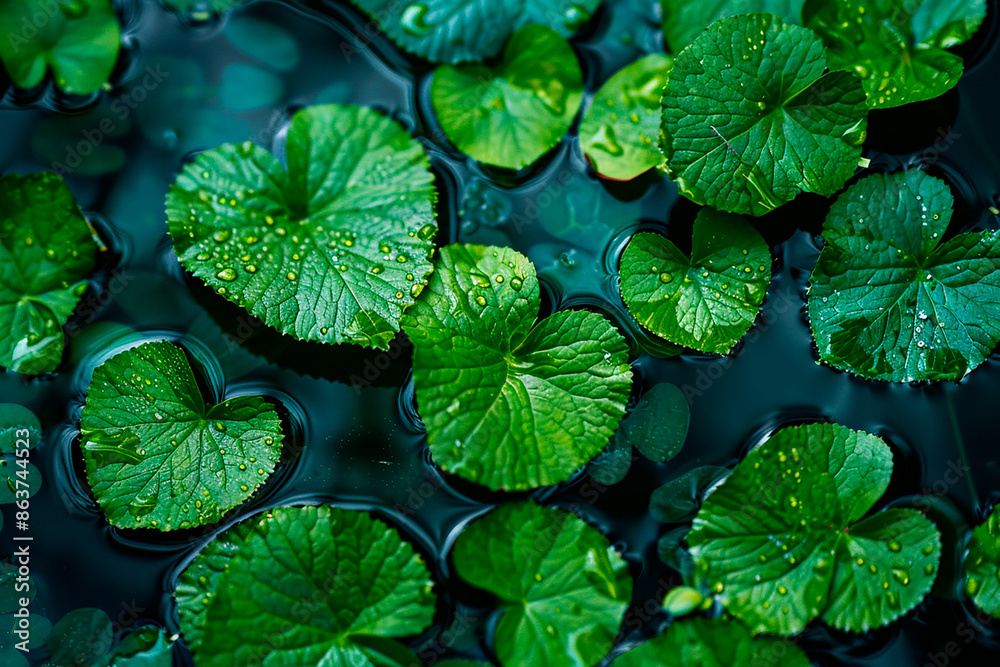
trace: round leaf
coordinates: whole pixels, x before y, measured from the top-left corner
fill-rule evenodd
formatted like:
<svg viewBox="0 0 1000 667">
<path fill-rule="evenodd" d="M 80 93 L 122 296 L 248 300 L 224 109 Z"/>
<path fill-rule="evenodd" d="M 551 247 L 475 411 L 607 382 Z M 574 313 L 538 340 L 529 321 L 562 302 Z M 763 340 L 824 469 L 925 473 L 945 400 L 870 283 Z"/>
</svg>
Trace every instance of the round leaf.
<svg viewBox="0 0 1000 667">
<path fill-rule="evenodd" d="M 539 288 L 534 268 L 525 257 L 510 249 L 469 245 L 452 245 L 442 249 L 426 295 L 408 312 L 403 326 L 414 346 L 413 373 L 418 408 L 435 462 L 447 471 L 494 489 L 520 490 L 562 482 L 597 454 L 608 442 L 624 412 L 632 381 L 626 344 L 620 333 L 600 314 L 580 311 L 561 311 L 535 324 L 540 305 Z"/>
<path fill-rule="evenodd" d="M 650 54 L 634 62 L 615 73 L 597 92 L 580 125 L 579 134 L 581 149 L 599 175 L 616 180 L 630 180 L 661 164 L 664 159 L 657 142 L 659 127 L 658 109 L 660 97 L 673 61 L 671 57 L 661 54 Z"/>
<path fill-rule="evenodd" d="M 874 174 L 856 183 L 836 200 L 822 228 L 825 245 L 810 278 L 808 301 L 810 324 L 822 362 L 867 378 L 896 382 L 960 379 L 985 360 L 1000 340 L 1000 235 L 996 230 L 961 234 L 944 241 L 954 199 L 946 183 L 919 170 L 888 175 Z"/>
<path fill-rule="evenodd" d="M 964 566 L 965 576 L 965 591 L 979 608 L 1000 619 L 1000 510 L 996 506 L 984 522 L 973 530 Z"/>
<path fill-rule="evenodd" d="M 22 440 L 27 442 L 27 449 L 34 448 L 41 441 L 41 425 L 36 415 L 26 407 L 15 403 L 0 404 L 0 454 L 14 454 L 20 449 L 26 449 L 17 445 L 18 441 Z"/>
<path fill-rule="evenodd" d="M 866 103 L 860 80 L 848 72 L 828 72 L 824 47 L 813 32 L 764 13 L 719 19 L 697 37 L 693 43 L 676 56 L 662 99 L 662 140 L 668 173 L 686 198 L 726 211 L 760 216 L 805 192 L 832 195 L 855 173 L 866 132 Z"/>
<path fill-rule="evenodd" d="M 108 667 L 173 667 L 173 642 L 167 635 L 166 630 L 150 626 L 143 626 L 132 631 L 117 645 L 108 662 Z"/>
<path fill-rule="evenodd" d="M 202 153 L 182 171 L 167 198 L 168 222 L 180 262 L 198 278 L 269 325 L 296 338 L 332 343 L 349 342 L 386 349 L 398 330 L 401 312 L 413 302 L 431 268 L 430 257 L 436 232 L 433 207 L 437 196 L 424 149 L 397 123 L 372 110 L 355 106 L 324 105 L 302 109 L 293 117 L 285 148 L 288 172 L 269 152 L 248 142 L 238 146 L 228 145 Z"/>
<path fill-rule="evenodd" d="M 655 334 L 673 343 L 708 352 L 724 354 L 748 331 L 756 317 L 770 281 L 771 256 L 768 247 L 758 232 L 742 217 L 703 208 L 695 219 L 690 258 L 685 256 L 672 242 L 658 234 L 642 232 L 633 237 L 623 254 L 620 269 L 622 298 L 637 321 Z"/>
<path fill-rule="evenodd" d="M 125 351 L 104 362 L 94 371 L 81 419 L 81 441 L 87 479 L 110 524 L 128 528 L 182 529 L 218 521 L 228 511 L 249 499 L 275 468 L 280 456 L 283 437 L 280 418 L 272 404 L 258 396 L 236 396 L 212 407 L 205 403 L 185 353 L 168 341 L 154 341 Z"/>
<path fill-rule="evenodd" d="M 20 600 L 25 597 L 31 602 L 37 593 L 37 589 L 34 580 L 29 576 L 22 582 L 18 582 L 19 574 L 19 566 L 9 563 L 0 560 L 0 614 L 6 614 L 14 612 L 21 608 Z M 24 590 L 17 590 L 18 583 L 25 583 L 28 587 Z"/>
<path fill-rule="evenodd" d="M 71 611 L 61 618 L 53 627 L 47 643 L 50 663 L 59 667 L 76 667 L 93 665 L 110 651 L 113 640 L 113 626 L 111 620 L 104 611 L 94 608 L 82 608 Z"/>
<path fill-rule="evenodd" d="M 579 63 L 570 45 L 552 29 L 537 25 L 528 25 L 517 32 L 506 46 L 502 59 L 493 71 L 482 65 L 442 66 L 435 71 L 431 91 L 431 102 L 444 133 L 457 148 L 480 162 L 511 169 L 519 169 L 534 162 L 557 144 L 571 126 L 582 100 L 582 75 Z"/>
<path fill-rule="evenodd" d="M 557 667 L 598 664 L 611 648 L 631 596 L 632 582 L 625 562 L 603 535 L 576 516 L 562 510 L 541 507 L 529 501 L 504 505 L 469 526 L 456 540 L 453 553 L 455 570 L 462 579 L 497 596 L 504 609 L 496 630 L 496 652 L 503 666 L 541 665 Z"/>
<path fill-rule="evenodd" d="M 627 447 L 635 446 L 646 458 L 659 463 L 666 463 L 677 455 L 682 447 L 687 435 L 690 418 L 690 409 L 687 399 L 679 388 L 669 383 L 658 383 L 643 395 L 636 407 L 620 425 L 616 438 L 622 440 Z"/>
</svg>

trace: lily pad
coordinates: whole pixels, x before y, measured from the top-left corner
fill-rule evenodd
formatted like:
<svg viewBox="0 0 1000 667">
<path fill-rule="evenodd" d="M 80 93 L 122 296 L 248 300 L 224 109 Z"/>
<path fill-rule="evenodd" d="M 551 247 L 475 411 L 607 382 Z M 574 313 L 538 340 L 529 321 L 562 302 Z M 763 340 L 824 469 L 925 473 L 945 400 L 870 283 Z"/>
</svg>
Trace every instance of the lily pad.
<svg viewBox="0 0 1000 667">
<path fill-rule="evenodd" d="M 202 153 L 182 171 L 167 198 L 168 224 L 181 264 L 217 292 L 281 332 L 300 339 L 332 343 L 346 342 L 387 349 L 399 328 L 400 314 L 414 301 L 431 269 L 430 257 L 437 228 L 434 219 L 435 190 L 425 151 L 398 123 L 368 108 L 323 104 L 298 111 L 292 120 L 285 148 L 287 171 L 270 152 L 251 143 L 227 145 Z"/>
<path fill-rule="evenodd" d="M 236 396 L 211 407 L 205 401 L 184 351 L 169 341 L 155 341 L 121 352 L 99 366 L 93 373 L 81 419 L 81 444 L 88 482 L 110 524 L 127 528 L 183 529 L 218 521 L 227 512 L 249 499 L 275 468 L 280 457 L 283 438 L 280 419 L 273 405 L 259 396 Z"/>
<path fill-rule="evenodd" d="M 688 0 L 661 0 L 663 12 L 663 26 L 664 36 L 671 52 L 676 54 L 689 44 L 708 26 L 717 19 L 745 14 L 760 13 L 775 15 L 786 23 L 801 24 L 804 0 L 702 0 L 695 2 Z"/>
<path fill-rule="evenodd" d="M 637 321 L 653 333 L 673 343 L 706 352 L 726 354 L 751 327 L 763 302 L 771 276 L 771 257 L 768 247 L 758 232 L 742 217 L 702 208 L 694 222 L 691 257 L 687 257 L 669 240 L 658 234 L 642 232 L 632 238 L 621 257 L 620 288 L 624 301 Z"/>
<path fill-rule="evenodd" d="M 974 529 L 968 547 L 969 551 L 965 559 L 965 591 L 979 608 L 1000 619 L 1000 511 L 995 507 L 984 523 Z"/>
<path fill-rule="evenodd" d="M 511 249 L 470 245 L 452 245 L 442 249 L 426 294 L 407 314 L 403 326 L 414 346 L 413 373 L 418 410 L 427 429 L 428 442 L 435 462 L 447 471 L 494 489 L 522 490 L 564 481 L 600 451 L 608 442 L 624 412 L 632 380 L 624 338 L 601 314 L 566 310 L 535 323 L 540 306 L 539 287 L 534 268 L 525 257 Z"/>
</svg>

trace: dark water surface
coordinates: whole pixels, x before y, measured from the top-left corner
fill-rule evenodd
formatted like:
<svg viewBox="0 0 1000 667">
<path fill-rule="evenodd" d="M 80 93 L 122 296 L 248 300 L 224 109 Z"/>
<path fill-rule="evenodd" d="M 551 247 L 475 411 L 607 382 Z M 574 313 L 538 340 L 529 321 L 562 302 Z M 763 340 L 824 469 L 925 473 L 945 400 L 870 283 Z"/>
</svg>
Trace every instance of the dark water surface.
<svg viewBox="0 0 1000 667">
<path fill-rule="evenodd" d="M 284 339 L 182 273 L 166 236 L 163 196 L 182 165 L 196 151 L 249 138 L 280 153 L 284 127 L 298 106 L 326 102 L 355 103 L 382 109 L 419 136 L 430 154 L 440 193 L 440 244 L 458 241 L 514 246 L 539 268 L 545 312 L 576 307 L 605 312 L 631 340 L 636 378 L 634 396 L 662 380 L 680 385 L 691 399 L 691 430 L 681 455 L 665 466 L 639 462 L 623 483 L 606 489 L 582 473 L 569 483 L 531 494 L 539 501 L 577 507 L 624 549 L 637 581 L 628 642 L 655 631 L 662 621 L 655 604 L 680 577 L 657 560 L 655 538 L 674 527 L 657 524 L 647 513 L 649 495 L 658 485 L 700 464 L 729 465 L 779 427 L 799 421 L 830 420 L 883 435 L 894 449 L 895 471 L 883 504 L 925 508 L 944 534 L 946 555 L 932 596 L 902 620 L 866 636 L 845 635 L 814 623 L 800 643 L 819 665 L 989 665 L 1000 655 L 999 621 L 981 626 L 960 587 L 960 559 L 968 531 L 999 498 L 1000 357 L 996 355 L 958 384 L 890 385 L 866 382 L 818 365 L 804 313 L 804 294 L 828 202 L 807 195 L 758 222 L 778 261 L 767 300 L 753 330 L 729 358 L 689 355 L 663 359 L 667 348 L 641 332 L 627 316 L 617 291 L 617 262 L 628 238 L 640 228 L 663 231 L 684 247 L 696 212 L 669 181 L 648 175 L 631 183 L 601 183 L 586 166 L 574 134 L 523 174 L 502 173 L 467 161 L 444 142 L 429 109 L 429 67 L 410 60 L 373 32 L 357 12 L 329 1 L 258 2 L 222 20 L 201 24 L 181 19 L 149 0 L 121 3 L 127 45 L 114 78 L 120 84 L 97 100 L 60 99 L 51 89 L 6 95 L 0 103 L 0 171 L 32 172 L 62 164 L 72 189 L 109 246 L 100 271 L 71 325 L 68 353 L 58 375 L 27 381 L 12 373 L 0 376 L 0 401 L 23 403 L 39 414 L 46 437 L 33 456 L 45 479 L 32 504 L 33 570 L 40 592 L 32 608 L 54 620 L 77 606 L 99 606 L 126 626 L 145 620 L 178 629 L 170 595 L 177 573 L 211 534 L 223 527 L 169 534 L 111 529 L 86 489 L 78 447 L 78 419 L 91 373 L 99 363 L 137 341 L 167 337 L 181 343 L 199 366 L 209 400 L 244 393 L 268 395 L 280 403 L 289 435 L 288 460 L 256 497 L 228 522 L 270 506 L 322 501 L 376 510 L 424 551 L 439 583 L 440 602 L 436 625 L 412 644 L 432 663 L 441 656 L 484 657 L 492 602 L 451 577 L 447 551 L 464 524 L 512 495 L 493 494 L 442 474 L 430 463 L 413 401 L 408 345 L 401 337 L 388 354 L 327 347 Z M 892 170 L 915 163 L 948 180 L 957 198 L 952 232 L 996 225 L 1000 172 L 998 6 L 992 0 L 988 20 L 974 42 L 961 47 L 968 73 L 957 88 L 937 100 L 872 114 L 866 150 L 873 169 Z M 574 41 L 591 93 L 616 69 L 661 44 L 656 0 L 619 0 L 606 3 Z M 7 546 L 15 528 L 8 513 L 2 535 Z"/>
</svg>

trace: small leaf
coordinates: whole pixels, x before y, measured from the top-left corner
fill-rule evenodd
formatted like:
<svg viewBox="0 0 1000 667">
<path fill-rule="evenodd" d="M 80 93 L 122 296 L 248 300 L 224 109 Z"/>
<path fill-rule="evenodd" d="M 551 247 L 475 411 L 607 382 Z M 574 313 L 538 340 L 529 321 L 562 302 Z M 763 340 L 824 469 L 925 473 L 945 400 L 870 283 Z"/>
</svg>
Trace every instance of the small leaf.
<svg viewBox="0 0 1000 667">
<path fill-rule="evenodd" d="M 109 659 L 106 667 L 173 667 L 173 642 L 168 636 L 166 630 L 150 626 L 142 626 L 129 633 L 115 648 Z"/>
<path fill-rule="evenodd" d="M 298 665 L 323 665 L 331 667 L 413 667 L 420 662 L 395 640 L 420 633 L 431 623 L 435 609 L 430 575 L 420 556 L 394 530 L 363 512 L 321 506 L 280 508 L 232 529 L 222 536 L 232 547 L 225 555 L 209 547 L 199 555 L 180 578 L 212 592 L 200 610 L 192 609 L 188 593 L 179 596 L 181 629 L 199 667 L 212 667 L 279 662 Z M 218 561 L 208 569 L 217 573 L 201 581 L 202 559 L 207 556 Z M 235 530 L 236 540 L 226 539 Z"/>
<path fill-rule="evenodd" d="M 657 542 L 657 552 L 660 559 L 663 563 L 675 570 L 683 577 L 684 581 L 690 581 L 694 570 L 694 563 L 689 551 L 684 544 L 689 530 L 689 526 L 681 526 L 670 531 L 660 537 Z"/>
<path fill-rule="evenodd" d="M 68 94 L 87 95 L 100 90 L 110 77 L 119 53 L 121 34 L 114 8 L 110 0 L 76 0 L 72 2 L 52 2 L 44 3 L 17 1 L 0 3 L 0 33 L 5 36 L 0 42 L 0 58 L 15 84 L 22 88 L 31 88 L 41 83 L 48 70 L 52 71 L 57 86 Z"/>
<path fill-rule="evenodd" d="M 613 667 L 735 667 L 763 665 L 780 665 L 784 667 L 810 667 L 811 663 L 802 650 L 793 644 L 783 643 L 779 653 L 773 644 L 779 640 L 764 637 L 756 638 L 743 626 L 733 620 L 693 617 L 673 622 L 664 633 L 621 656 L 612 663 Z"/>
<path fill-rule="evenodd" d="M 23 590 L 17 590 L 17 579 L 19 575 L 18 566 L 0 560 L 0 614 L 12 613 L 23 607 L 20 603 L 22 598 L 27 598 L 29 602 L 34 599 L 37 592 L 36 584 L 30 576 L 23 582 L 27 587 Z"/>
<path fill-rule="evenodd" d="M 596 93 L 580 125 L 579 138 L 581 149 L 599 175 L 616 180 L 630 180 L 661 164 L 664 158 L 658 146 L 659 124 L 658 111 L 660 99 L 673 59 L 665 54 L 650 54 L 630 64 L 612 75 Z"/>
<path fill-rule="evenodd" d="M 697 513 L 705 493 L 709 488 L 731 472 L 728 468 L 713 466 L 703 466 L 694 469 L 659 487 L 652 494 L 650 500 L 650 512 L 654 519 L 663 523 L 680 523 L 688 521 Z"/>
<path fill-rule="evenodd" d="M 886 2 L 882 0 L 810 0 L 804 10 L 806 25 L 817 33 L 828 46 L 830 69 L 854 71 L 862 78 L 869 108 L 894 107 L 940 96 L 957 84 L 963 73 L 963 58 L 946 50 L 971 39 L 984 20 L 987 10 L 987 0 L 913 0 L 906 2 Z"/>
<path fill-rule="evenodd" d="M 41 424 L 33 412 L 24 406 L 14 403 L 2 403 L 0 407 L 0 454 L 14 454 L 21 449 L 32 449 L 40 443 L 41 437 Z M 18 446 L 19 441 L 26 442 L 26 446 Z"/>
<path fill-rule="evenodd" d="M 527 25 L 511 38 L 497 67 L 491 70 L 481 65 L 444 66 L 435 70 L 431 91 L 431 101 L 439 123 L 450 141 L 460 150 L 480 162 L 510 169 L 519 169 L 531 164 L 559 143 L 570 127 L 581 104 L 583 84 L 580 66 L 571 46 L 553 30 L 539 25 Z"/>
<path fill-rule="evenodd" d="M 251 497 L 274 469 L 280 457 L 283 438 L 280 418 L 272 404 L 258 396 L 236 396 L 212 407 L 205 403 L 185 353 L 173 343 L 157 340 L 125 351 L 104 362 L 94 372 L 81 418 L 81 443 L 87 479 L 110 524 L 128 528 L 184 529 L 218 521 L 227 512 Z"/>
<path fill-rule="evenodd" d="M 974 529 L 968 545 L 968 553 L 964 560 L 965 592 L 979 608 L 1000 619 L 1000 510 L 996 506 L 989 515 L 984 523 Z"/>
<path fill-rule="evenodd" d="M 224 146 L 202 153 L 182 171 L 167 198 L 168 226 L 181 264 L 218 292 L 273 327 L 296 338 L 331 343 L 349 342 L 386 349 L 398 330 L 401 312 L 412 303 L 431 269 L 430 259 L 436 228 L 433 209 L 436 193 L 425 152 L 398 123 L 372 110 L 355 106 L 325 105 L 302 109 L 293 118 L 286 143 L 287 172 L 272 154 L 251 143 Z"/>
<path fill-rule="evenodd" d="M 897 382 L 959 380 L 984 361 L 1000 341 L 1000 234 L 995 230 L 959 234 L 945 241 L 944 237 L 952 214 L 953 197 L 946 183 L 919 170 L 892 174 L 872 174 L 849 188 L 835 201 L 823 225 L 824 247 L 810 278 L 808 297 L 809 320 L 822 362 L 870 379 Z"/>
<path fill-rule="evenodd" d="M 755 13 L 773 14 L 788 24 L 801 24 L 803 0 L 713 0 L 694 2 L 690 0 L 662 0 L 663 32 L 670 51 L 676 54 L 689 44 L 708 26 L 719 18 Z"/>
<path fill-rule="evenodd" d="M 820 617 L 835 628 L 861 633 L 893 622 L 920 603 L 933 584 L 940 557 L 940 536 L 934 524 L 913 509 L 891 509 L 864 517 L 887 488 L 892 469 L 892 452 L 879 437 L 834 424 L 810 424 L 783 428 L 739 463 L 728 479 L 705 500 L 687 539 L 694 557 L 696 582 L 716 595 L 728 611 L 746 623 L 752 632 L 789 636 L 801 632 L 808 622 Z"/>
<path fill-rule="evenodd" d="M 664 600 L 663 605 L 664 610 L 674 617 L 679 617 L 684 616 L 699 608 L 705 600 L 704 596 L 698 591 L 688 586 L 676 586 L 670 590 Z"/>
<path fill-rule="evenodd" d="M 18 491 L 27 491 L 27 498 L 34 496 L 42 484 L 42 474 L 35 465 L 29 462 L 25 458 L 12 455 L 1 455 L 0 460 L 0 505 L 13 503 L 22 498 L 17 495 Z"/>
<path fill-rule="evenodd" d="M 562 510 L 541 507 L 529 501 L 503 505 L 469 526 L 456 540 L 453 557 L 456 574 L 467 582 L 496 595 L 504 609 L 496 630 L 496 651 L 502 665 L 509 667 L 543 664 L 552 667 L 566 667 L 598 664 L 611 648 L 631 596 L 632 582 L 625 562 L 603 535 L 576 516 Z"/>
<path fill-rule="evenodd" d="M 53 627 L 47 645 L 51 663 L 60 667 L 90 667 L 110 651 L 113 640 L 113 626 L 111 620 L 104 611 L 94 608 L 82 608 L 71 611 L 60 619 Z"/>
<path fill-rule="evenodd" d="M 61 361 L 64 345 L 63 327 L 84 293 L 95 265 L 96 246 L 86 221 L 64 180 L 50 171 L 26 176 L 7 174 L 0 181 L 0 267 L 4 278 L 0 294 L 0 364 L 18 373 L 36 374 L 54 371 Z"/>
<path fill-rule="evenodd" d="M 616 434 L 606 448 L 587 464 L 587 471 L 596 483 L 606 486 L 612 486 L 621 482 L 627 475 L 630 470 L 633 456 L 632 447 Z"/>
<path fill-rule="evenodd" d="M 540 306 L 539 287 L 533 266 L 525 257 L 510 249 L 469 245 L 443 247 L 425 295 L 407 313 L 403 326 L 414 346 L 413 373 L 419 414 L 426 425 L 428 442 L 435 462 L 447 471 L 493 489 L 520 490 L 562 482 L 601 451 L 608 442 L 624 412 L 632 381 L 626 344 L 620 333 L 599 313 L 563 310 L 535 323 Z"/>
<path fill-rule="evenodd" d="M 854 174 L 866 132 L 867 109 L 860 79 L 847 72 L 827 72 L 827 58 L 822 44 L 813 32 L 764 13 L 718 19 L 696 38 L 694 42 L 676 56 L 662 99 L 662 144 L 669 176 L 677 183 L 681 193 L 693 201 L 725 211 L 760 216 L 806 192 L 831 196 Z"/>
<path fill-rule="evenodd" d="M 669 240 L 657 234 L 642 231 L 632 238 L 622 256 L 620 273 L 622 298 L 637 321 L 656 335 L 676 344 L 707 352 L 726 354 L 751 327 L 763 302 L 771 276 L 771 255 L 761 235 L 743 218 L 705 208 L 699 212 L 694 224 L 691 256 L 687 257 Z"/>
<path fill-rule="evenodd" d="M 685 441 L 690 421 L 690 409 L 687 399 L 679 388 L 669 383 L 659 383 L 650 388 L 640 399 L 636 406 L 620 425 L 616 437 L 629 446 L 634 446 L 647 458 L 658 463 L 666 463 L 675 457 L 680 451 Z"/>
</svg>

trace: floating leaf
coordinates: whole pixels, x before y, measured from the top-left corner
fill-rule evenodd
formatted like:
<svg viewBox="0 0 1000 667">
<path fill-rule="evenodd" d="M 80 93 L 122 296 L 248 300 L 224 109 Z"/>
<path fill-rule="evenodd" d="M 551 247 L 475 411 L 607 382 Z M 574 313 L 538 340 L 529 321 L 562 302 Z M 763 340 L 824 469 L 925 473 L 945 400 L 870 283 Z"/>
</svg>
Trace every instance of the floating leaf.
<svg viewBox="0 0 1000 667">
<path fill-rule="evenodd" d="M 631 596 L 632 584 L 627 565 L 605 537 L 578 517 L 562 510 L 541 507 L 529 501 L 503 505 L 469 526 L 457 538 L 453 553 L 455 571 L 464 581 L 495 594 L 504 608 L 495 635 L 497 654 L 503 666 L 545 665 L 552 667 L 567 667 L 598 664 L 611 648 Z"/>
<path fill-rule="evenodd" d="M 698 512 L 706 490 L 730 473 L 729 469 L 716 466 L 700 466 L 655 489 L 650 498 L 650 512 L 655 520 L 665 523 L 679 523 L 688 521 Z"/>
<path fill-rule="evenodd" d="M 63 179 L 50 172 L 23 176 L 8 173 L 0 181 L 0 264 L 4 279 L 0 294 L 0 364 L 19 373 L 34 374 L 54 371 L 61 361 L 64 347 L 63 327 L 85 291 L 95 264 L 96 247 L 86 220 Z"/>
<path fill-rule="evenodd" d="M 219 552 L 207 551 L 199 555 L 180 579 L 206 591 L 204 607 L 192 615 L 190 606 L 180 599 L 181 629 L 189 646 L 194 650 L 198 667 L 231 667 L 235 664 L 269 664 L 276 661 L 291 665 L 323 665 L 331 667 L 412 667 L 420 662 L 395 639 L 422 632 L 431 622 L 434 614 L 434 597 L 429 572 L 419 555 L 394 530 L 363 512 L 320 506 L 274 509 L 256 520 L 229 530 L 239 533 L 222 567 L 215 563 L 216 574 L 203 580 L 188 573 L 201 567 L 199 561 L 206 555 L 221 561 Z M 198 640 L 192 644 L 190 632 L 193 623 Z"/>
<path fill-rule="evenodd" d="M 780 665 L 784 667 L 810 667 L 811 662 L 797 645 L 771 638 L 753 636 L 746 628 L 733 620 L 694 617 L 673 622 L 664 633 L 621 656 L 612 663 L 614 667 L 742 667 L 770 665 Z"/>
<path fill-rule="evenodd" d="M 620 426 L 616 438 L 623 440 L 627 445 L 636 447 L 646 458 L 659 463 L 666 463 L 677 455 L 682 447 L 687 435 L 690 418 L 690 408 L 687 400 L 679 388 L 669 383 L 658 383 L 644 393 L 636 406 Z"/>
<path fill-rule="evenodd" d="M 594 481 L 605 486 L 610 486 L 620 483 L 627 475 L 630 469 L 632 461 L 632 446 L 616 435 L 605 449 L 596 456 L 587 466 L 587 471 Z"/>
<path fill-rule="evenodd" d="M 108 658 L 107 667 L 173 667 L 173 642 L 168 636 L 165 630 L 151 626 L 142 626 L 129 633 L 115 648 L 112 654 Z"/>
<path fill-rule="evenodd" d="M 286 144 L 287 172 L 269 152 L 249 142 L 205 151 L 182 171 L 167 198 L 168 222 L 180 262 L 198 278 L 269 325 L 296 338 L 331 343 L 349 342 L 386 349 L 398 330 L 400 315 L 414 300 L 431 269 L 430 256 L 436 231 L 433 207 L 437 197 L 424 149 L 397 123 L 372 110 L 355 106 L 324 105 L 302 109 L 293 117 Z"/>
<path fill-rule="evenodd" d="M 48 70 L 52 70 L 57 86 L 66 93 L 85 95 L 101 90 L 110 77 L 119 53 L 121 33 L 111 0 L 75 0 L 43 3 L 23 1 L 6 1 L 0 4 L 0 48 L 0 58 L 15 84 L 22 88 L 31 88 L 42 82 Z"/>
<path fill-rule="evenodd" d="M 622 297 L 634 317 L 647 329 L 673 343 L 708 352 L 724 354 L 748 331 L 756 317 L 770 281 L 771 255 L 761 235 L 742 217 L 702 208 L 694 222 L 691 257 L 687 257 L 669 240 L 658 234 L 642 232 L 634 236 L 623 253 L 620 272 Z"/>
<path fill-rule="evenodd" d="M 1000 340 L 1000 234 L 996 231 L 964 233 L 944 240 L 952 212 L 953 197 L 946 183 L 920 170 L 887 175 L 877 173 L 861 180 L 838 197 L 824 223 L 823 234 L 825 244 L 810 279 L 808 302 L 810 323 L 822 362 L 870 379 L 900 382 L 927 380 L 958 380 L 984 361 Z"/>
<path fill-rule="evenodd" d="M 113 626 L 111 620 L 104 611 L 94 608 L 82 608 L 71 611 L 61 618 L 53 627 L 47 643 L 50 663 L 60 667 L 74 667 L 89 666 L 95 664 L 110 651 L 113 641 Z"/>
<path fill-rule="evenodd" d="M 280 418 L 272 404 L 258 396 L 236 396 L 211 407 L 205 402 L 185 353 L 172 342 L 155 340 L 120 353 L 100 365 L 93 373 L 81 419 L 81 443 L 87 479 L 110 524 L 127 528 L 182 529 L 218 521 L 227 512 L 250 498 L 279 462 L 283 437 Z"/>
<path fill-rule="evenodd" d="M 533 265 L 512 249 L 469 245 L 443 247 L 425 296 L 407 313 L 403 326 L 414 347 L 413 372 L 418 410 L 426 426 L 428 442 L 435 462 L 447 471 L 494 489 L 526 489 L 565 481 L 608 443 L 624 411 L 631 385 L 626 342 L 601 314 L 564 310 L 535 323 L 540 306 L 539 288 Z"/>
<path fill-rule="evenodd" d="M 827 56 L 820 40 L 811 31 L 762 13 L 718 19 L 676 57 L 662 99 L 662 139 L 668 173 L 683 195 L 700 204 L 707 204 L 721 210 L 759 216 L 791 200 L 802 191 L 832 196 L 855 172 L 865 137 L 867 109 L 860 79 L 847 72 L 827 72 Z"/>
<path fill-rule="evenodd" d="M 968 547 L 969 551 L 965 559 L 965 591 L 979 608 L 1000 619 L 1000 511 L 995 507 L 984 523 L 974 529 Z"/>
<path fill-rule="evenodd" d="M 933 584 L 941 556 L 940 534 L 932 523 L 916 510 L 895 508 L 865 516 L 887 488 L 892 469 L 892 452 L 879 437 L 834 424 L 810 424 L 783 428 L 739 463 L 732 474 L 705 500 L 687 539 L 695 564 L 696 582 L 715 594 L 728 611 L 746 623 L 754 634 L 795 635 L 817 617 L 838 629 L 861 633 L 893 622 L 921 602 Z"/>
<path fill-rule="evenodd" d="M 673 61 L 671 57 L 663 54 L 650 54 L 616 72 L 597 92 L 581 123 L 579 131 L 581 149 L 599 175 L 616 180 L 629 180 L 663 163 L 663 155 L 660 151 L 657 140 L 659 133 L 659 116 L 656 112 L 659 108 L 660 97 Z"/>
<path fill-rule="evenodd" d="M 939 96 L 956 85 L 963 73 L 963 58 L 946 50 L 971 39 L 984 20 L 987 9 L 987 0 L 909 0 L 905 3 L 886 0 L 812 0 L 805 5 L 806 25 L 817 33 L 828 46 L 830 69 L 853 71 L 861 76 L 870 108 L 894 107 Z"/>
<path fill-rule="evenodd" d="M 431 89 L 431 101 L 438 120 L 447 137 L 457 148 L 480 162 L 511 169 L 519 169 L 532 163 L 559 143 L 571 125 L 581 104 L 583 87 L 580 66 L 571 46 L 553 30 L 539 25 L 527 25 L 511 38 L 497 67 L 492 70 L 482 65 L 442 66 L 435 71 Z"/>
<path fill-rule="evenodd" d="M 33 412 L 24 406 L 14 403 L 2 403 L 0 407 L 0 454 L 15 454 L 18 450 L 31 449 L 38 445 L 41 439 L 41 424 Z"/>
<path fill-rule="evenodd" d="M 786 23 L 801 24 L 803 0 L 712 0 L 693 2 L 689 0 L 661 0 L 663 11 L 663 26 L 664 36 L 671 52 L 678 53 L 689 44 L 708 26 L 717 19 L 745 14 L 762 13 L 775 15 Z"/>
<path fill-rule="evenodd" d="M 23 582 L 26 586 L 23 591 L 17 590 L 18 566 L 0 560 L 0 614 L 12 613 L 23 607 L 20 603 L 22 598 L 27 598 L 29 602 L 34 599 L 37 592 L 35 582 L 30 576 Z"/>
</svg>

